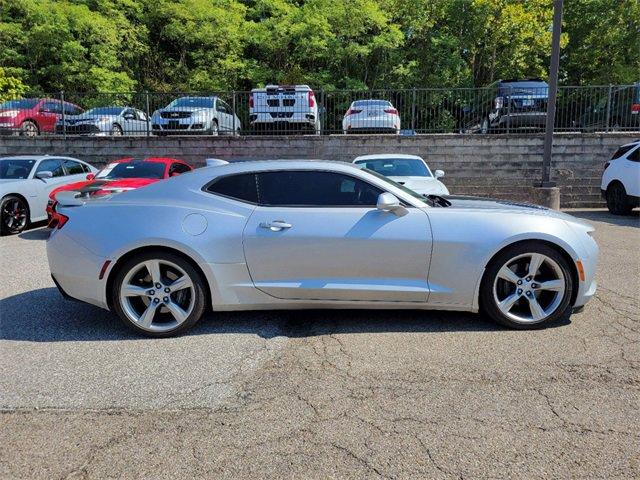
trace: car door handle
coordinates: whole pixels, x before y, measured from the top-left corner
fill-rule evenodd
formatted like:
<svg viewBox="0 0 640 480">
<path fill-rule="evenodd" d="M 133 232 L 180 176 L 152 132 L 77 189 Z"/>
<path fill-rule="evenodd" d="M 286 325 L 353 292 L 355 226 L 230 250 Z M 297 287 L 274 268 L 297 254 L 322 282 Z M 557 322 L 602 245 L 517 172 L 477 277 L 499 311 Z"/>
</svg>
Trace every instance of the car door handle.
<svg viewBox="0 0 640 480">
<path fill-rule="evenodd" d="M 272 231 L 280 231 L 284 229 L 287 229 L 292 227 L 292 225 L 284 221 L 280 220 L 277 220 L 269 222 L 264 222 L 260 223 L 260 227 L 268 229 Z"/>
</svg>

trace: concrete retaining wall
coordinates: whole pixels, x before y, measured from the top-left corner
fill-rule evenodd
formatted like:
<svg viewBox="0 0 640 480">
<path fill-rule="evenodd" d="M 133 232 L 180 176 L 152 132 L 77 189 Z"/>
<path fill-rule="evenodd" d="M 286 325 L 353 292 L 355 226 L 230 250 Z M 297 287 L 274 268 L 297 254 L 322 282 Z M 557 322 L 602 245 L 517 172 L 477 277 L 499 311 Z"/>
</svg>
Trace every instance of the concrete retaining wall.
<svg viewBox="0 0 640 480">
<path fill-rule="evenodd" d="M 27 154 L 63 154 L 80 158 L 99 166 L 111 160 L 127 156 L 167 156 L 183 159 L 197 166 L 203 165 L 205 158 L 213 157 L 229 160 L 296 158 L 350 161 L 358 155 L 389 152 L 417 154 L 426 159 L 432 170 L 441 169 L 447 172 L 444 181 L 453 193 L 535 201 L 533 185 L 539 182 L 543 151 L 543 135 L 423 135 L 402 137 L 381 135 L 357 136 L 334 135 L 330 136 L 188 137 L 123 137 L 117 138 L 91 137 L 43 137 L 31 139 L 20 137 L 0 137 L 0 156 Z M 619 145 L 639 137 L 639 133 L 611 133 L 607 134 L 557 134 L 554 138 L 553 162 L 551 177 L 561 188 L 561 207 L 588 207 L 603 206 L 599 188 L 603 165 Z"/>
</svg>

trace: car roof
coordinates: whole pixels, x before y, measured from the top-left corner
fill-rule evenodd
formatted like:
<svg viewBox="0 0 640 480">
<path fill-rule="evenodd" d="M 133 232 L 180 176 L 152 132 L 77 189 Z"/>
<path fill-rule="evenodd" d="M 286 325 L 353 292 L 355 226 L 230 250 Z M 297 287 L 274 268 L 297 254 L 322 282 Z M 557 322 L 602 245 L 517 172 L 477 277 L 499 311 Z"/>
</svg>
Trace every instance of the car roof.
<svg viewBox="0 0 640 480">
<path fill-rule="evenodd" d="M 623 147 L 629 146 L 636 145 L 640 144 L 640 139 L 639 139 L 626 143 L 620 146 Z"/>
<path fill-rule="evenodd" d="M 396 158 L 399 159 L 413 159 L 425 161 L 420 156 L 407 154 L 388 153 L 386 154 L 373 154 L 358 156 L 353 160 L 354 162 L 359 161 L 371 160 L 386 159 Z"/>
<path fill-rule="evenodd" d="M 120 159 L 108 162 L 108 164 L 117 163 L 122 163 L 135 161 L 138 162 L 152 162 L 168 164 L 177 162 L 187 164 L 184 161 L 172 158 L 166 157 L 152 157 L 140 158 L 130 157 L 126 157 Z"/>
</svg>

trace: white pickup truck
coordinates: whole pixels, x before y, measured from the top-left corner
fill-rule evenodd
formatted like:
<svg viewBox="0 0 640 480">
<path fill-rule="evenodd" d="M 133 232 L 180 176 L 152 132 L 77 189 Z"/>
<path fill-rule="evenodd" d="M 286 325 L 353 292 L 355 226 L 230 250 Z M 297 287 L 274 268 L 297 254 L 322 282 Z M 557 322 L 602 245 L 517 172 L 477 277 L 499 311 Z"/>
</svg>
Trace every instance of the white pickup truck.
<svg viewBox="0 0 640 480">
<path fill-rule="evenodd" d="M 268 85 L 264 88 L 256 88 L 251 91 L 249 99 L 249 116 L 251 129 L 257 133 L 303 133 L 320 134 L 321 129 L 318 105 L 313 91 L 308 85 Z"/>
</svg>

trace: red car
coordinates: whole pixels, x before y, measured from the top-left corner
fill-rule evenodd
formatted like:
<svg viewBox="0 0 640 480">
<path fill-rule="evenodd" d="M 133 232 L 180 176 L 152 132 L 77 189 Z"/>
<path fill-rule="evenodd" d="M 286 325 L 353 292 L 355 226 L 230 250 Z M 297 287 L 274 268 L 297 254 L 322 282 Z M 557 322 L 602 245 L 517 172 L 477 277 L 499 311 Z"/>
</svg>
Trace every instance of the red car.
<svg viewBox="0 0 640 480">
<path fill-rule="evenodd" d="M 23 99 L 6 101 L 0 104 L 0 133 L 5 134 L 10 134 L 17 133 L 28 136 L 34 136 L 44 133 L 53 133 L 55 130 L 55 123 L 62 117 L 63 107 L 65 115 L 77 115 L 83 113 L 83 109 L 78 106 L 71 103 L 49 98 L 43 98 L 41 99 Z"/>
<path fill-rule="evenodd" d="M 49 195 L 46 211 L 49 218 L 49 227 L 57 225 L 58 219 L 55 210 L 56 201 L 54 196 L 61 191 L 77 191 L 87 195 L 106 195 L 139 188 L 192 170 L 191 166 L 183 161 L 171 158 L 157 157 L 151 157 L 143 159 L 137 159 L 130 157 L 114 161 L 108 164 L 95 175 L 89 174 L 86 181 L 68 184 L 53 190 Z"/>
</svg>

